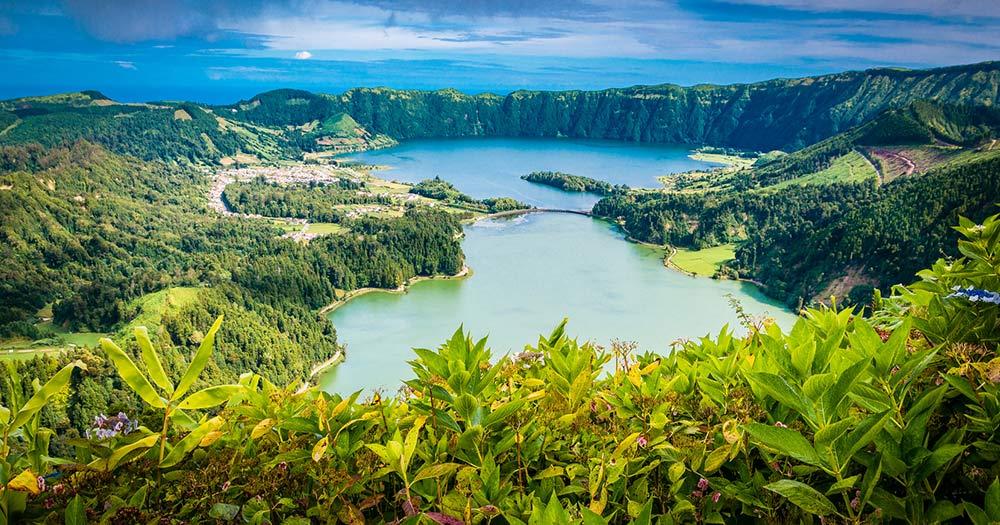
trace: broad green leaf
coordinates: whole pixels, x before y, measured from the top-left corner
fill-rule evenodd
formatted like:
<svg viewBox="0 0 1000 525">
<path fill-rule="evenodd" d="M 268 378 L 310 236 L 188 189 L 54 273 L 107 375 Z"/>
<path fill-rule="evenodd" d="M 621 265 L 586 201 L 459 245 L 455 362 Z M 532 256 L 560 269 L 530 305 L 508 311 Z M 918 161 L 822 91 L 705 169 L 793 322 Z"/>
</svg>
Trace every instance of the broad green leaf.
<svg viewBox="0 0 1000 525">
<path fill-rule="evenodd" d="M 486 429 L 490 428 L 491 426 L 502 422 L 508 417 L 516 412 L 525 404 L 525 400 L 514 400 L 503 404 L 489 414 L 483 419 L 482 426 Z"/>
<path fill-rule="evenodd" d="M 105 460 L 98 460 L 92 463 L 91 466 L 99 466 L 103 465 L 107 471 L 114 470 L 121 461 L 128 455 L 133 452 L 151 448 L 159 441 L 160 437 L 158 434 L 151 434 L 130 444 L 117 449 Z"/>
<path fill-rule="evenodd" d="M 766 485 L 765 488 L 784 497 L 807 512 L 820 516 L 824 516 L 836 513 L 836 507 L 825 496 L 806 484 L 794 480 L 787 479 Z"/>
<path fill-rule="evenodd" d="M 77 368 L 86 369 L 86 365 L 81 361 L 74 361 L 61 369 L 40 388 L 34 394 L 20 409 L 14 417 L 12 422 L 10 423 L 8 432 L 15 430 L 24 424 L 42 408 L 47 404 L 50 398 L 67 386 L 72 375 L 73 369 Z"/>
<path fill-rule="evenodd" d="M 215 417 L 203 423 L 174 446 L 160 464 L 160 468 L 168 468 L 173 466 L 181 461 L 193 450 L 198 447 L 202 440 L 205 436 L 221 427 L 224 422 L 221 418 Z"/>
<path fill-rule="evenodd" d="M 220 327 L 224 317 L 221 314 L 216 320 L 201 342 L 197 351 L 191 362 L 178 384 L 170 400 L 175 401 L 185 395 L 207 364 L 213 351 L 215 337 Z"/>
<path fill-rule="evenodd" d="M 210 408 L 224 403 L 228 401 L 234 396 L 243 391 L 244 387 L 237 385 L 221 385 L 207 388 L 192 394 L 183 400 L 178 406 L 179 409 L 194 410 Z"/>
<path fill-rule="evenodd" d="M 727 459 L 732 447 L 730 445 L 724 444 L 711 452 L 706 459 L 704 465 L 704 469 L 706 473 L 711 473 L 717 470 L 726 463 Z"/>
<path fill-rule="evenodd" d="M 600 515 L 585 507 L 580 507 L 581 515 L 583 519 L 583 525 L 608 525 L 608 521 Z"/>
<path fill-rule="evenodd" d="M 859 361 L 841 373 L 836 382 L 831 388 L 827 390 L 822 399 L 824 412 L 826 421 L 832 421 L 836 416 L 837 411 L 841 404 L 847 397 L 847 395 L 856 380 L 869 364 L 868 359 L 859 360 Z"/>
<path fill-rule="evenodd" d="M 166 404 L 159 394 L 157 394 L 152 385 L 136 366 L 130 357 L 108 338 L 102 338 L 100 342 L 107 355 L 115 366 L 123 380 L 149 405 L 155 408 L 165 408 Z"/>
<path fill-rule="evenodd" d="M 801 434 L 794 430 L 757 423 L 751 423 L 746 427 L 755 442 L 775 450 L 784 455 L 790 456 L 802 462 L 816 466 L 824 466 L 823 462 L 812 446 Z"/>
<path fill-rule="evenodd" d="M 135 329 L 134 333 L 141 350 L 141 358 L 146 366 L 150 379 L 168 395 L 173 394 L 173 385 L 165 373 L 158 355 L 149 338 L 148 331 L 145 326 L 140 326 Z"/>
<path fill-rule="evenodd" d="M 918 482 L 938 471 L 953 459 L 965 450 L 966 445 L 954 444 L 946 444 L 940 446 L 932 452 L 916 470 L 914 473 L 914 480 Z"/>
<path fill-rule="evenodd" d="M 457 463 L 438 463 L 440 464 L 426 465 L 419 470 L 412 479 L 411 484 L 427 479 L 434 479 L 446 476 L 462 467 L 462 465 Z"/>
<path fill-rule="evenodd" d="M 811 415 L 812 411 L 811 407 L 798 388 L 790 384 L 782 377 L 774 374 L 761 372 L 750 374 L 750 378 L 765 392 L 787 408 L 790 408 L 804 416 Z"/>
<path fill-rule="evenodd" d="M 991 520 L 1000 521 L 1000 478 L 996 478 L 987 490 L 984 502 L 985 510 Z"/>
<path fill-rule="evenodd" d="M 80 495 L 76 495 L 68 504 L 64 513 L 64 521 L 65 525 L 88 525 L 88 520 L 83 502 Z"/>
<path fill-rule="evenodd" d="M 409 463 L 416 448 L 420 431 L 426 420 L 426 416 L 419 416 L 415 421 L 412 428 L 408 432 L 404 444 L 402 456 L 402 469 L 404 472 L 408 470 Z"/>
<path fill-rule="evenodd" d="M 208 516 L 213 519 L 225 521 L 231 521 L 239 514 L 240 507 L 237 505 L 222 503 L 216 503 L 210 508 Z"/>
<path fill-rule="evenodd" d="M 844 491 L 845 490 L 853 488 L 858 480 L 862 476 L 858 475 L 855 475 L 850 477 L 843 479 L 833 484 L 825 493 L 829 495 Z"/>
<path fill-rule="evenodd" d="M 646 503 L 641 509 L 639 513 L 636 517 L 631 523 L 631 525 L 651 525 L 652 521 L 652 508 L 653 500 L 649 499 Z"/>
<path fill-rule="evenodd" d="M 535 480 L 539 480 L 554 477 L 559 477 L 565 475 L 565 468 L 560 466 L 551 466 L 534 475 L 530 477 Z"/>
<path fill-rule="evenodd" d="M 881 414 L 872 414 L 861 421 L 846 437 L 843 442 L 846 447 L 846 451 L 841 455 L 846 465 L 850 459 L 859 451 L 873 441 L 888 421 L 892 412 L 887 411 Z"/>
</svg>

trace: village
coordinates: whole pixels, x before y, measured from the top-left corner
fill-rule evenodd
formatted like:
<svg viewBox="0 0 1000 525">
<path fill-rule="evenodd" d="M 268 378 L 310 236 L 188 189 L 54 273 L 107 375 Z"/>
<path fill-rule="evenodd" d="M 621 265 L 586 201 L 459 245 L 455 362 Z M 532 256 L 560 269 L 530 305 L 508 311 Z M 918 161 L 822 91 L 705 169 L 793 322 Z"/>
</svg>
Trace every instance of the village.
<svg viewBox="0 0 1000 525">
<path fill-rule="evenodd" d="M 434 208 L 440 204 L 435 200 L 409 193 L 410 185 L 402 183 L 380 179 L 370 174 L 369 170 L 378 168 L 374 166 L 346 166 L 334 164 L 286 164 L 267 166 L 247 166 L 217 171 L 208 193 L 209 207 L 220 214 L 243 218 L 275 221 L 287 231 L 281 236 L 300 242 L 306 242 L 323 235 L 340 233 L 346 228 L 332 223 L 311 223 L 305 219 L 289 217 L 269 217 L 258 214 L 236 213 L 227 205 L 223 195 L 227 186 L 235 182 L 245 182 L 261 178 L 280 185 L 308 185 L 312 183 L 334 184 L 343 180 L 365 184 L 365 189 L 357 190 L 358 195 L 370 196 L 375 195 L 386 195 L 393 201 L 392 205 L 368 204 L 332 205 L 332 208 L 343 210 L 345 218 L 355 219 L 367 216 L 394 217 L 403 215 L 407 206 L 422 205 Z"/>
</svg>

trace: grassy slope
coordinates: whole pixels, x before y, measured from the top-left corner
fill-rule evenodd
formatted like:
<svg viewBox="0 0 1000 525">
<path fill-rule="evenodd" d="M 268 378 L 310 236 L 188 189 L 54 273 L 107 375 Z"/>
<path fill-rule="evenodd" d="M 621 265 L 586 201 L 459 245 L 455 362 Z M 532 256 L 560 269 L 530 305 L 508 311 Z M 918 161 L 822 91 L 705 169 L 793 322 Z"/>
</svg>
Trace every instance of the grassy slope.
<svg viewBox="0 0 1000 525">
<path fill-rule="evenodd" d="M 678 248 L 670 259 L 670 264 L 683 271 L 701 276 L 713 276 L 723 263 L 735 258 L 735 244 L 726 244 L 699 250 L 694 250 Z"/>
<path fill-rule="evenodd" d="M 781 182 L 766 188 L 768 190 L 778 190 L 793 185 L 822 184 L 828 184 L 862 182 L 877 177 L 877 172 L 870 162 L 862 155 L 855 150 L 834 160 L 829 167 L 820 171 Z"/>
<path fill-rule="evenodd" d="M 147 294 L 134 301 L 132 305 L 137 311 L 136 317 L 122 328 L 121 333 L 130 333 L 135 327 L 142 326 L 152 328 L 160 325 L 162 317 L 170 311 L 194 303 L 201 288 L 193 287 L 175 287 Z"/>
</svg>

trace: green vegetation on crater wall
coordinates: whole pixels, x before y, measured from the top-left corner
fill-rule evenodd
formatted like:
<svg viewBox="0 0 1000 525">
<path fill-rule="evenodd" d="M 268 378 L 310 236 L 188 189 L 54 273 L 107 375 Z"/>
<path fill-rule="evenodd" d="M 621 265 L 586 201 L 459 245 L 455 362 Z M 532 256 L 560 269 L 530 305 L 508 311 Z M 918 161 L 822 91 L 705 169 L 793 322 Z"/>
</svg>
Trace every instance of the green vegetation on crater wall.
<svg viewBox="0 0 1000 525">
<path fill-rule="evenodd" d="M 762 151 L 777 149 L 794 150 L 866 121 L 888 108 L 901 107 L 915 100 L 935 99 L 945 103 L 991 105 L 1000 104 L 995 86 L 1000 82 L 1000 62 L 985 63 L 927 70 L 876 69 L 801 79 L 773 80 L 754 84 L 684 87 L 671 85 L 643 86 L 595 91 L 518 91 L 502 97 L 492 94 L 466 95 L 453 90 L 427 91 L 404 91 L 381 88 L 357 88 L 336 96 L 285 90 L 270 92 L 226 108 L 236 110 L 232 117 L 270 125 L 298 125 L 342 112 L 350 114 L 363 128 L 399 139 L 426 137 L 492 136 L 600 138 L 644 142 L 706 144 Z M 308 104 L 288 104 L 292 100 L 308 100 Z"/>
</svg>

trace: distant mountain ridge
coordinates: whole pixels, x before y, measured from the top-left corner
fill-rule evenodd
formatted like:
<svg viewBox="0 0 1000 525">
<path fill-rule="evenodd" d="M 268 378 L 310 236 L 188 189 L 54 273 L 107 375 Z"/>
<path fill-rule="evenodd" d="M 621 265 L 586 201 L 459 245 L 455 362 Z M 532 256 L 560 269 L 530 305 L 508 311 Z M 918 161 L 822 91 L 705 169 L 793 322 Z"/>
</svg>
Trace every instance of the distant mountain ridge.
<svg viewBox="0 0 1000 525">
<path fill-rule="evenodd" d="M 318 156 L 391 145 L 397 140 L 438 137 L 569 137 L 720 146 L 751 150 L 797 150 L 864 123 L 888 109 L 903 107 L 917 100 L 932 100 L 944 104 L 997 107 L 1000 103 L 1000 61 L 925 70 L 876 69 L 796 79 L 780 79 L 750 84 L 680 86 L 672 85 L 640 86 L 592 91 L 517 91 L 504 96 L 492 94 L 467 95 L 453 89 L 418 91 L 360 87 L 335 96 L 287 88 L 271 91 L 231 105 L 213 106 L 186 102 L 118 103 L 95 91 L 0 100 L 0 144 L 40 143 L 46 146 L 64 145 L 80 139 L 97 142 L 116 152 L 148 159 L 229 165 L 242 159 L 273 160 L 299 155 Z"/>
<path fill-rule="evenodd" d="M 299 90 L 275 90 L 227 107 L 230 118 L 266 125 L 297 125 L 345 112 L 368 130 L 398 139 L 464 136 L 521 136 L 598 138 L 646 142 L 705 144 L 758 150 L 799 149 L 871 119 L 880 112 L 923 99 L 952 104 L 996 106 L 1000 101 L 1000 61 L 924 70 L 874 69 L 795 79 L 779 79 L 749 84 L 679 86 L 670 84 L 589 91 L 517 91 L 504 96 L 492 94 L 468 95 L 455 90 L 419 91 L 378 88 L 356 88 L 339 95 L 317 94 Z"/>
</svg>

